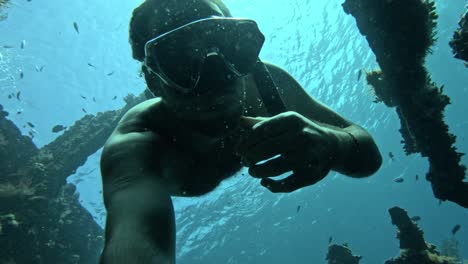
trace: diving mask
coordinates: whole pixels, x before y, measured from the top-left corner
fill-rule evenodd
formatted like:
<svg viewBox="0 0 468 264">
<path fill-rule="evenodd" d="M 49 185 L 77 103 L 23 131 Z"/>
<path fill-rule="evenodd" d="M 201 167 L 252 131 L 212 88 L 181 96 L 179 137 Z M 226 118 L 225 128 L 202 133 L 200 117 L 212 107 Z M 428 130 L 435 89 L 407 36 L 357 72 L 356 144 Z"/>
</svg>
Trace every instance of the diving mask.
<svg viewBox="0 0 468 264">
<path fill-rule="evenodd" d="M 213 75 L 212 78 L 218 81 L 228 81 L 245 75 L 252 71 L 256 63 L 265 38 L 258 28 L 255 21 L 247 19 L 217 17 L 203 19 L 192 22 L 156 37 L 145 44 L 145 65 L 149 71 L 157 76 L 166 84 L 184 93 L 192 93 L 198 89 L 202 75 Z M 213 73 L 206 70 L 208 64 L 214 69 Z"/>
</svg>

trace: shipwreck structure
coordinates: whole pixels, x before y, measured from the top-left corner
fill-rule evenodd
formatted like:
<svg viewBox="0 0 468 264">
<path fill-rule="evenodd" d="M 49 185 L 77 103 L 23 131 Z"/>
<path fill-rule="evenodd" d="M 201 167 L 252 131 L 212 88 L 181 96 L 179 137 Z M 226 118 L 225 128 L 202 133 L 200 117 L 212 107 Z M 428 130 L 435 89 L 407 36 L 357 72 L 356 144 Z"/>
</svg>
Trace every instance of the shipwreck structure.
<svg viewBox="0 0 468 264">
<path fill-rule="evenodd" d="M 397 207 L 389 208 L 389 211 L 393 224 L 397 226 L 398 230 L 397 237 L 400 242 L 400 255 L 385 262 L 385 264 L 452 264 L 463 263 L 458 259 L 452 258 L 454 257 L 443 256 L 437 251 L 435 246 L 425 241 L 423 231 L 417 226 L 416 222 L 411 220 L 407 213 L 404 209 Z"/>
<path fill-rule="evenodd" d="M 435 11 L 435 6 L 433 0 L 346 0 L 343 4 L 344 11 L 355 17 L 360 33 L 365 36 L 372 50 L 376 56 L 380 69 L 367 73 L 367 80 L 374 90 L 377 102 L 383 102 L 386 106 L 395 108 L 401 122 L 401 133 L 406 154 L 418 153 L 429 159 L 430 168 L 425 178 L 431 183 L 435 197 L 443 201 L 450 200 L 468 209 L 468 183 L 464 182 L 466 167 L 460 163 L 462 154 L 458 152 L 454 146 L 456 137 L 450 133 L 444 121 L 444 109 L 450 102 L 450 98 L 443 93 L 443 87 L 438 87 L 431 79 L 424 65 L 425 58 L 434 42 L 434 32 L 438 16 Z"/>
<path fill-rule="evenodd" d="M 328 264 L 358 264 L 362 257 L 353 255 L 351 250 L 347 244 L 340 245 L 336 244 L 333 244 L 329 246 L 328 251 L 326 258 Z"/>
<path fill-rule="evenodd" d="M 102 228 L 96 223 L 89 212 L 78 202 L 78 195 L 75 191 L 75 186 L 66 183 L 66 178 L 75 172 L 78 167 L 84 164 L 87 158 L 102 147 L 124 113 L 133 106 L 146 99 L 144 95 L 138 97 L 130 96 L 125 97 L 126 106 L 119 110 L 99 113 L 95 116 L 87 115 L 73 125 L 54 141 L 40 149 L 35 146 L 30 138 L 22 135 L 19 129 L 7 118 L 8 114 L 0 104 L 0 172 L 0 241 L 0 263 L 59 263 L 63 264 L 96 263 L 102 249 L 104 240 Z"/>
<path fill-rule="evenodd" d="M 461 18 L 459 24 L 459 28 L 455 32 L 453 38 L 450 43 L 450 45 L 452 48 L 454 55 L 454 57 L 465 61 L 465 66 L 467 66 L 468 68 L 468 12 L 467 10 Z"/>
</svg>

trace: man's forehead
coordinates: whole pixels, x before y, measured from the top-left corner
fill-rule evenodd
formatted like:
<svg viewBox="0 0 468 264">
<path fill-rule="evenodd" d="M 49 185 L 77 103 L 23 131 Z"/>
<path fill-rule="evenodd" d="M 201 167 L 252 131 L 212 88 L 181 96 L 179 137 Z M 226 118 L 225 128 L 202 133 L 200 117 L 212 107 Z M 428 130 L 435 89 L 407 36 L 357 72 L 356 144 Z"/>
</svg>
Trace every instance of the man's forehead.
<svg viewBox="0 0 468 264">
<path fill-rule="evenodd" d="M 153 29 L 153 33 L 160 34 L 188 23 L 199 19 L 206 18 L 213 16 L 225 16 L 220 8 L 217 4 L 212 1 L 208 0 L 188 0 L 181 8 L 177 8 L 177 6 L 173 5 L 163 6 L 165 7 L 153 10 L 154 14 L 149 20 L 148 22 Z"/>
<path fill-rule="evenodd" d="M 174 18 L 186 16 L 195 16 L 198 14 L 201 16 L 212 15 L 225 16 L 222 11 L 220 7 L 214 2 L 209 0 L 190 0 L 185 2 L 183 6 L 178 6 L 173 4 L 167 5 L 160 9 L 153 10 L 156 15 L 165 15 L 169 18 Z"/>
</svg>

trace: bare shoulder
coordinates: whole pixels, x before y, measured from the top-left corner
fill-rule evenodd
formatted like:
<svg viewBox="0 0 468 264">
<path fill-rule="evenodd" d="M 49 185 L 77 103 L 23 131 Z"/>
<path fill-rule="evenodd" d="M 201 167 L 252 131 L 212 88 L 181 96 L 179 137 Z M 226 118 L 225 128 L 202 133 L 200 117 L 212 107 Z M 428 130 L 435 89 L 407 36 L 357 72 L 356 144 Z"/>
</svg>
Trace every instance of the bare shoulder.
<svg viewBox="0 0 468 264">
<path fill-rule="evenodd" d="M 133 107 L 124 115 L 113 132 L 108 139 L 104 146 L 100 160 L 101 172 L 105 185 L 110 186 L 109 184 L 117 179 L 122 179 L 137 172 L 148 174 L 153 174 L 157 173 L 159 166 L 158 164 L 166 148 L 164 139 L 156 132 L 150 129 L 151 121 L 148 117 L 151 113 L 157 111 L 160 99 L 155 98 L 141 103 Z"/>
<path fill-rule="evenodd" d="M 130 155 L 134 153 L 135 148 L 139 148 L 139 153 L 144 153 L 143 148 L 151 148 L 160 143 L 161 138 L 156 131 L 150 129 L 157 115 L 158 110 L 160 107 L 160 98 L 154 98 L 149 100 L 148 100 L 141 103 L 128 110 L 121 119 L 113 132 L 105 143 L 102 158 L 109 156 L 114 156 L 117 152 L 121 155 L 128 150 Z"/>
<path fill-rule="evenodd" d="M 149 125 L 148 123 L 154 120 L 158 115 L 158 111 L 161 107 L 161 98 L 152 98 L 154 99 L 147 100 L 133 107 L 125 113 L 119 122 L 114 133 L 116 132 L 122 134 L 141 131 L 146 129 Z"/>
</svg>

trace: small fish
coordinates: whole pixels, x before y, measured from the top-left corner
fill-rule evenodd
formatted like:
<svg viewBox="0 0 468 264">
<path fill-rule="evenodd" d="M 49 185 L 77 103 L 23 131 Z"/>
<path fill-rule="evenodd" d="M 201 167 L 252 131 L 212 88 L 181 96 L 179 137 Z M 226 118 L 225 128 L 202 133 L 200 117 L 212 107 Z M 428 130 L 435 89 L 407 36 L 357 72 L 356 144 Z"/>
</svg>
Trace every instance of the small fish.
<svg viewBox="0 0 468 264">
<path fill-rule="evenodd" d="M 444 85 L 441 85 L 440 90 L 441 95 L 444 91 Z"/>
<path fill-rule="evenodd" d="M 116 100 L 117 98 L 117 96 L 114 96 L 112 100 Z"/>
<path fill-rule="evenodd" d="M 6 49 L 9 49 L 14 47 L 10 45 L 9 45 L 3 45 L 2 47 Z"/>
<path fill-rule="evenodd" d="M 333 240 L 333 238 L 331 235 L 328 240 L 328 244 L 331 244 Z"/>
<path fill-rule="evenodd" d="M 33 125 L 35 124 L 30 123 L 32 122 L 27 122 L 27 125 L 31 127 L 32 128 L 36 127 Z"/>
<path fill-rule="evenodd" d="M 21 49 L 24 49 L 26 45 L 26 41 L 24 40 L 22 40 L 20 46 Z"/>
<path fill-rule="evenodd" d="M 73 26 L 75 30 L 79 35 L 79 32 L 80 34 L 79 29 L 77 22 L 73 22 Z"/>
<path fill-rule="evenodd" d="M 298 204 L 296 211 L 298 214 L 301 208 L 300 204 L 299 206 Z"/>
<path fill-rule="evenodd" d="M 24 74 L 22 70 L 20 70 L 20 76 L 19 74 L 21 80 L 22 79 L 24 78 Z"/>
<path fill-rule="evenodd" d="M 80 95 L 81 98 L 86 100 L 86 97 L 82 95 Z"/>
<path fill-rule="evenodd" d="M 392 180 L 397 183 L 400 183 L 404 182 L 404 178 L 400 177 L 398 177 Z"/>
<path fill-rule="evenodd" d="M 362 70 L 359 70 L 358 73 L 358 82 L 361 78 L 362 74 Z"/>
<path fill-rule="evenodd" d="M 37 73 L 38 72 L 42 72 L 43 68 L 44 70 L 44 65 L 40 66 L 40 67 L 36 65 L 35 68 Z"/>
<path fill-rule="evenodd" d="M 87 112 L 83 107 L 82 110 L 84 113 L 88 113 Z"/>
<path fill-rule="evenodd" d="M 415 221 L 420 221 L 421 219 L 421 217 L 419 216 L 415 216 L 410 218 L 411 220 L 417 222 Z"/>
<path fill-rule="evenodd" d="M 66 126 L 61 125 L 57 125 L 52 128 L 52 132 L 55 133 L 62 131 L 66 129 Z"/>
<path fill-rule="evenodd" d="M 16 96 L 17 100 L 21 101 L 20 100 L 21 91 L 20 91 L 18 92 L 17 92 Z"/>
<path fill-rule="evenodd" d="M 12 99 L 12 95 L 10 93 L 8 96 L 8 99 Z"/>
<path fill-rule="evenodd" d="M 110 72 L 106 75 L 109 76 L 110 76 L 114 74 L 114 71 Z"/>
<path fill-rule="evenodd" d="M 22 111 L 17 111 L 16 115 L 17 114 L 18 115 L 22 113 Z"/>
<path fill-rule="evenodd" d="M 419 179 L 419 177 L 417 173 L 415 177 L 416 181 L 420 180 Z"/>
<path fill-rule="evenodd" d="M 88 66 L 92 67 L 96 69 L 96 66 L 92 65 L 94 64 L 88 63 Z"/>
<path fill-rule="evenodd" d="M 34 133 L 31 131 L 29 131 L 28 133 L 32 139 L 33 137 L 34 139 Z"/>
<path fill-rule="evenodd" d="M 93 102 L 97 102 L 96 101 L 95 97 L 92 97 Z"/>
<path fill-rule="evenodd" d="M 391 160 L 394 160 L 394 156 L 392 152 L 388 152 L 390 153 L 388 154 Z"/>
<path fill-rule="evenodd" d="M 461 226 L 461 225 L 458 224 L 454 226 L 451 231 L 452 235 L 454 235 L 460 230 Z"/>
</svg>

